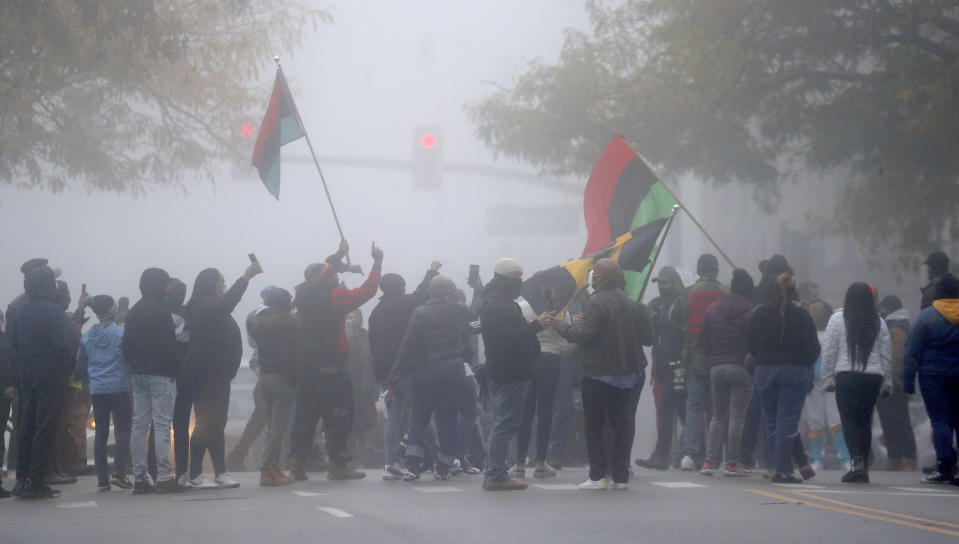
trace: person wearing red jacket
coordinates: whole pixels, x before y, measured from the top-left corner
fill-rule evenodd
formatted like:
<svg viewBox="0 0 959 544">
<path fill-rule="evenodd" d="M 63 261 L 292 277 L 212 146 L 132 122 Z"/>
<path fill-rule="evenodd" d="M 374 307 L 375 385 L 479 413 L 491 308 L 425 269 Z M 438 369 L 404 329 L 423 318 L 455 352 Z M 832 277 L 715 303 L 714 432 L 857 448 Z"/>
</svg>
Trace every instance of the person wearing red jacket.
<svg viewBox="0 0 959 544">
<path fill-rule="evenodd" d="M 297 286 L 294 303 L 297 313 L 302 373 L 297 394 L 292 432 L 291 476 L 296 480 L 306 480 L 305 463 L 311 450 L 318 420 L 322 416 L 328 456 L 331 462 L 327 478 L 331 480 L 357 479 L 364 478 L 366 474 L 349 468 L 348 438 L 352 425 L 353 410 L 352 387 L 346 367 L 349 346 L 345 330 L 346 316 L 372 298 L 378 290 L 383 254 L 382 250 L 374 245 L 372 251 L 374 265 L 363 285 L 353 290 L 340 288 L 337 274 L 344 266 L 339 262 L 347 254 L 349 247 L 344 239 L 337 253 L 327 258 L 326 262 L 311 264 L 305 270 L 305 281 Z"/>
</svg>

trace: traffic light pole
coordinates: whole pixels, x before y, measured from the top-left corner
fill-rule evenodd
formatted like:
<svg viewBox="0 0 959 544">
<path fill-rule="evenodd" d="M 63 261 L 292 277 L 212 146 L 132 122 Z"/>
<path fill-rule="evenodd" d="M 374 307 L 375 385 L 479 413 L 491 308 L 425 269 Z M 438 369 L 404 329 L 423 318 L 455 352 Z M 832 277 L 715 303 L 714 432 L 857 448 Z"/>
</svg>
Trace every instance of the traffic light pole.
<svg viewBox="0 0 959 544">
<path fill-rule="evenodd" d="M 296 105 L 295 100 L 291 100 L 294 115 L 298 124 L 304 135 L 313 161 L 321 180 L 325 194 L 331 209 L 332 215 L 339 233 L 341 240 L 346 240 L 326 181 L 313 147 L 308 133 L 303 122 Z M 285 89 L 289 92 L 290 88 L 286 79 L 278 56 L 274 56 L 274 60 L 276 64 Z M 347 264 L 351 264 L 348 252 L 346 258 Z"/>
</svg>

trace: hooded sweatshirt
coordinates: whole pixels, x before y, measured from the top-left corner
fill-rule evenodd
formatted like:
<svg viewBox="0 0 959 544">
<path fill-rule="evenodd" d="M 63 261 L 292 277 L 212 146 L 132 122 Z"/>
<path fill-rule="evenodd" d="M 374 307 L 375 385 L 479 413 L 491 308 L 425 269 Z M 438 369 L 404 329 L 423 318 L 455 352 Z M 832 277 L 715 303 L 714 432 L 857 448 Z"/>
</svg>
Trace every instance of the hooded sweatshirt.
<svg viewBox="0 0 959 544">
<path fill-rule="evenodd" d="M 24 283 L 27 299 L 17 309 L 16 319 L 12 322 L 11 339 L 11 347 L 17 354 L 21 381 L 67 380 L 73 370 L 72 355 L 69 351 L 67 322 L 62 308 L 52 301 L 56 298 L 56 285 L 53 271 L 48 267 L 42 266 L 29 272 L 24 279 Z"/>
<path fill-rule="evenodd" d="M 416 308 L 426 303 L 429 297 L 428 288 L 430 281 L 439 273 L 433 270 L 428 270 L 423 280 L 413 293 L 404 293 L 402 289 L 388 290 L 384 287 L 384 293 L 370 315 L 369 322 L 369 338 L 373 359 L 373 367 L 377 383 L 384 384 L 396 360 L 398 351 L 408 327 L 411 316 Z"/>
<path fill-rule="evenodd" d="M 521 309 L 516 301 L 520 294 L 521 279 L 495 274 L 494 279 L 484 290 L 484 301 L 480 315 L 488 376 L 496 383 L 514 383 L 528 380 L 532 378 L 531 364 L 540 354 L 540 343 L 536 335 L 543 329 L 538 321 L 528 322 L 524 317 Z"/>
<path fill-rule="evenodd" d="M 241 277 L 222 295 L 210 295 L 197 297 L 195 285 L 191 301 L 185 309 L 189 341 L 184 363 L 185 370 L 195 379 L 229 381 L 235 377 L 241 361 L 243 350 L 240 329 L 232 314 L 248 287 L 248 281 Z"/>
<path fill-rule="evenodd" d="M 906 342 L 903 376 L 903 387 L 905 392 L 912 394 L 915 390 L 915 374 L 925 374 L 943 376 L 959 376 L 959 299 L 941 299 L 934 301 L 933 306 L 920 312 Z"/>
<path fill-rule="evenodd" d="M 174 323 L 171 313 L 162 303 L 169 280 L 168 274 L 162 270 L 153 268 L 145 271 L 141 277 L 140 286 L 142 297 L 130 310 L 126 318 L 122 343 L 122 353 L 131 374 L 152 375 L 174 378 L 178 376 L 180 367 Z"/>
<path fill-rule="evenodd" d="M 747 333 L 749 326 L 753 304 L 751 298 L 741 295 L 724 295 L 707 309 L 697 339 L 697 347 L 710 356 L 708 360 L 711 367 L 726 364 L 743 364 L 748 350 Z"/>
<path fill-rule="evenodd" d="M 835 374 L 842 372 L 862 372 L 881 375 L 883 379 L 882 389 L 890 390 L 892 386 L 892 377 L 891 362 L 892 352 L 890 335 L 886 323 L 880 319 L 880 329 L 876 338 L 865 367 L 853 366 L 848 347 L 847 336 L 843 310 L 839 309 L 831 316 L 824 334 L 821 354 L 822 358 L 821 377 L 823 387 L 827 389 L 835 384 Z"/>
<path fill-rule="evenodd" d="M 112 321 L 98 323 L 83 335 L 77 357 L 77 376 L 87 375 L 89 379 L 89 394 L 98 394 L 121 393 L 130 391 L 130 381 L 121 348 L 124 331 L 123 327 Z"/>
</svg>

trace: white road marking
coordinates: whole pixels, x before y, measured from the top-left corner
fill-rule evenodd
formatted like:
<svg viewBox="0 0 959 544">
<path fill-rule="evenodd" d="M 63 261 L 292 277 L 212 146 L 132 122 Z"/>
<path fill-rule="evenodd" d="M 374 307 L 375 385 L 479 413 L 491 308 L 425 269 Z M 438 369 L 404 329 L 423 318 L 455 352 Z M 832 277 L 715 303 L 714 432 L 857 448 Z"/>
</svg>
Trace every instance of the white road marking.
<svg viewBox="0 0 959 544">
<path fill-rule="evenodd" d="M 443 493 L 458 492 L 462 492 L 463 490 L 455 487 L 449 486 L 436 486 L 434 487 L 413 487 L 412 489 L 419 492 L 428 493 Z"/>
<path fill-rule="evenodd" d="M 325 496 L 331 495 L 328 493 L 321 493 L 305 491 L 293 491 L 294 494 L 301 497 Z"/>
<path fill-rule="evenodd" d="M 833 490 L 810 490 L 810 492 L 815 493 L 855 494 L 874 495 L 899 496 L 926 497 L 952 497 L 959 498 L 959 493 L 926 493 L 904 492 L 863 491 Z"/>
<path fill-rule="evenodd" d="M 339 509 L 331 507 L 318 507 L 318 509 L 325 512 L 338 518 L 351 518 L 355 516 Z"/>
<path fill-rule="evenodd" d="M 914 492 L 923 493 L 933 493 L 948 494 L 952 494 L 952 492 L 947 490 L 941 489 L 936 489 L 928 487 L 891 487 L 891 489 L 897 489 L 897 490 Z"/>
<path fill-rule="evenodd" d="M 535 484 L 532 486 L 537 488 L 551 491 L 556 490 L 577 490 L 578 486 L 574 484 Z"/>
<path fill-rule="evenodd" d="M 789 489 L 815 490 L 823 490 L 828 488 L 822 485 L 802 484 L 772 484 L 778 487 Z"/>
<path fill-rule="evenodd" d="M 55 505 L 56 508 L 68 509 L 83 508 L 92 508 L 98 506 L 97 502 L 93 501 L 84 501 L 82 502 L 74 502 L 58 504 Z"/>
<path fill-rule="evenodd" d="M 651 484 L 661 487 L 668 488 L 704 488 L 709 486 L 688 482 L 651 482 Z"/>
</svg>

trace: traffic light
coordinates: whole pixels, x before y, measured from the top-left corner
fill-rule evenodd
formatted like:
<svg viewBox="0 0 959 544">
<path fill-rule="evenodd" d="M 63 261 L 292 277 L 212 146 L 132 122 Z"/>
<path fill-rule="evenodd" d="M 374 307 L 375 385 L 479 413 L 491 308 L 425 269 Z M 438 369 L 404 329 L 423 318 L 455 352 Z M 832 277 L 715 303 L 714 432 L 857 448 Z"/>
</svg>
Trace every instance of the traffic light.
<svg viewBox="0 0 959 544">
<path fill-rule="evenodd" d="M 443 160 L 442 155 L 442 136 L 441 127 L 434 125 L 420 125 L 415 128 L 413 142 L 413 188 L 420 190 L 439 190 L 442 186 Z"/>
</svg>

